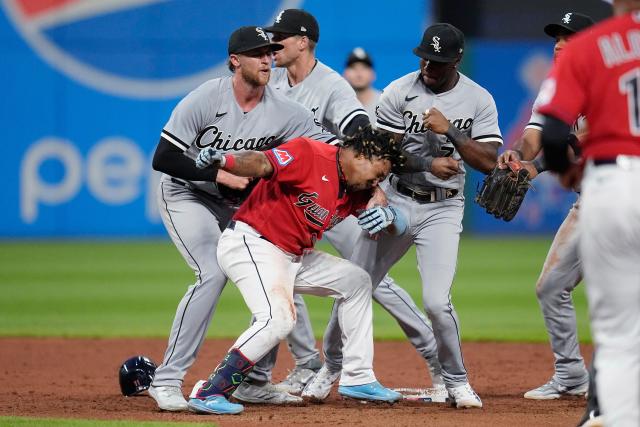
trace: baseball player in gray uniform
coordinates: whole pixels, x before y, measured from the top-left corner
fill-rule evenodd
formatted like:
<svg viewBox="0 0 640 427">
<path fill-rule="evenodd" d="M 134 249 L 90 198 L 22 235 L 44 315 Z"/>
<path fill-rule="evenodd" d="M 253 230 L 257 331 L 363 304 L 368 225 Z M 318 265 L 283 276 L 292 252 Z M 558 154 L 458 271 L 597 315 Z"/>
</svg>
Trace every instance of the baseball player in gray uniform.
<svg viewBox="0 0 640 427">
<path fill-rule="evenodd" d="M 355 91 L 358 99 L 362 104 L 367 112 L 374 127 L 376 121 L 375 110 L 382 92 L 371 85 L 376 79 L 373 60 L 370 55 L 361 47 L 357 47 L 352 50 L 347 58 L 343 75 Z"/>
<path fill-rule="evenodd" d="M 279 13 L 272 27 L 266 27 L 264 31 L 273 32 L 273 39 L 285 47 L 275 53 L 276 67 L 273 71 L 269 86 L 313 111 L 316 120 L 327 130 L 340 137 L 353 134 L 358 128 L 367 126 L 370 122 L 369 116 L 358 101 L 354 91 L 341 75 L 315 58 L 315 46 L 319 38 L 319 26 L 315 18 L 307 12 L 299 9 L 288 9 Z M 426 359 L 434 385 L 442 384 L 436 342 L 429 322 L 406 291 L 394 283 L 387 275 L 372 297 L 395 317 L 417 350 Z M 301 296 L 295 295 L 294 301 L 297 309 L 297 324 L 286 340 L 297 365 L 284 381 L 277 385 L 278 389 L 297 395 L 322 366 L 307 309 Z M 326 238 L 345 259 L 351 255 L 354 242 L 362 230 L 357 224 L 355 217 L 349 217 L 325 234 Z M 271 380 L 271 371 L 275 363 L 277 352 L 277 347 L 258 363 L 249 376 L 248 382 L 257 381 L 261 383 Z M 245 395 L 249 389 L 244 389 Z M 256 398 L 254 402 L 262 401 Z"/>
<path fill-rule="evenodd" d="M 420 69 L 396 80 L 384 89 L 377 112 L 377 129 L 388 131 L 401 141 L 406 150 L 427 157 L 431 164 L 429 173 L 392 174 L 384 189 L 390 204 L 398 207 L 409 221 L 409 231 L 397 239 L 382 236 L 375 241 L 361 232 L 350 260 L 370 272 L 374 287 L 412 245 L 416 244 L 418 267 L 422 281 L 424 307 L 433 326 L 445 385 L 451 400 L 458 407 L 482 407 L 482 402 L 469 384 L 461 350 L 459 321 L 452 303 L 450 292 L 455 272 L 464 207 L 463 193 L 465 173 L 463 161 L 477 170 L 488 172 L 495 166 L 498 148 L 502 142 L 494 100 L 487 91 L 457 70 L 464 50 L 464 37 L 461 31 L 449 24 L 438 23 L 427 28 L 420 44 L 413 52 L 420 57 Z M 339 374 L 340 359 L 332 357 L 340 348 L 335 306 L 324 341 L 325 365 L 301 394 L 313 399 L 325 398 Z"/>
<path fill-rule="evenodd" d="M 230 36 L 228 48 L 229 66 L 234 75 L 207 81 L 180 101 L 162 131 L 153 161 L 153 167 L 163 173 L 158 192 L 158 202 L 163 222 L 172 240 L 196 277 L 196 282 L 188 288 L 177 309 L 163 361 L 156 371 L 154 380 L 149 392 L 161 409 L 172 411 L 187 410 L 187 403 L 182 394 L 181 387 L 186 372 L 194 361 L 203 341 L 218 300 L 227 280 L 216 261 L 216 249 L 219 238 L 237 207 L 235 201 L 223 196 L 223 184 L 228 184 L 237 189 L 243 189 L 249 181 L 212 168 L 197 169 L 193 160 L 202 148 L 211 147 L 220 152 L 233 152 L 245 150 L 265 150 L 295 137 L 304 136 L 331 143 L 336 137 L 324 132 L 307 109 L 283 96 L 267 85 L 271 73 L 272 52 L 282 48 L 281 44 L 272 43 L 261 27 L 241 27 Z M 301 398 L 281 392 L 273 392 L 266 383 L 262 390 L 271 396 L 273 403 L 298 402 Z"/>
<path fill-rule="evenodd" d="M 587 392 L 589 376 L 579 349 L 577 336 L 576 315 L 572 301 L 571 293 L 582 279 L 582 265 L 578 255 L 578 236 L 576 228 L 580 203 L 576 202 L 559 228 L 547 255 L 544 265 L 536 286 L 536 293 L 543 315 L 555 361 L 555 371 L 553 377 L 546 384 L 524 393 L 524 398 L 539 400 L 557 399 L 564 395 L 583 395 Z M 520 140 L 514 144 L 513 150 L 507 150 L 499 156 L 498 163 L 503 164 L 512 160 L 533 160 L 541 151 L 541 134 L 544 117 L 536 111 L 543 95 L 539 94 L 534 104 L 532 114 Z M 558 21 L 544 26 L 545 33 L 556 40 L 554 51 L 555 61 L 570 37 L 593 24 L 591 17 L 578 13 L 570 12 L 563 14 Z M 586 133 L 586 121 L 582 118 L 574 124 L 574 136 Z M 542 159 L 538 158 L 535 162 L 538 172 L 544 171 Z"/>
</svg>

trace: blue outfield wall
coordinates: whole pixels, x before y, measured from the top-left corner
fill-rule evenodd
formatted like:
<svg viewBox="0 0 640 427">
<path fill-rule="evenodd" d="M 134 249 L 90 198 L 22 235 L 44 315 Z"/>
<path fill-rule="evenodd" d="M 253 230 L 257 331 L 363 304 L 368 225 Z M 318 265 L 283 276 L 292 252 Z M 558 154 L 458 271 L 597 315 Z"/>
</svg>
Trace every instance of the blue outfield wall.
<svg viewBox="0 0 640 427">
<path fill-rule="evenodd" d="M 419 41 L 426 23 L 431 21 L 429 1 L 405 0 L 400 4 L 383 1 L 259 0 L 246 2 L 197 0 L 166 1 L 144 0 L 90 2 L 87 8 L 80 2 L 60 2 L 63 6 L 49 7 L 53 2 L 35 2 L 28 0 L 3 0 L 0 4 L 0 41 L 5 59 L 0 71 L 4 92 L 0 102 L 4 154 L 0 159 L 0 177 L 4 183 L 0 228 L 0 237 L 138 237 L 166 235 L 155 205 L 155 191 L 159 175 L 151 170 L 150 163 L 161 129 L 178 100 L 201 82 L 225 72 L 227 35 L 239 25 L 268 25 L 282 8 L 301 7 L 313 13 L 322 25 L 318 57 L 341 72 L 348 52 L 355 46 L 363 46 L 375 58 L 379 88 L 417 67 L 419 61 L 410 51 Z M 518 67 L 533 50 L 549 57 L 550 45 L 473 42 L 469 44 L 467 63 L 471 75 L 495 94 L 501 116 L 501 126 L 505 134 L 531 96 L 518 79 Z M 466 229 L 478 232 L 534 232 L 554 230 L 565 211 L 567 195 L 551 191 L 541 184 L 526 203 L 539 199 L 533 220 L 516 219 L 511 225 L 500 224 L 470 206 Z M 476 177 L 470 177 L 470 186 L 474 186 Z"/>
</svg>

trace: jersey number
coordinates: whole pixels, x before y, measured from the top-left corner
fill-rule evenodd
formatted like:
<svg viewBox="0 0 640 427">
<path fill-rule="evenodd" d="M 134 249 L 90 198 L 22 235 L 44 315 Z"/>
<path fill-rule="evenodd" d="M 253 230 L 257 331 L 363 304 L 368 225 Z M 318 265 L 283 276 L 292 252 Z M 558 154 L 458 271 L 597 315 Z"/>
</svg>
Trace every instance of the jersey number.
<svg viewBox="0 0 640 427">
<path fill-rule="evenodd" d="M 441 146 L 440 149 L 443 157 L 450 157 L 453 155 L 454 151 L 454 147 L 445 146 Z"/>
<path fill-rule="evenodd" d="M 619 80 L 619 89 L 621 93 L 627 95 L 629 122 L 630 133 L 635 136 L 640 136 L 640 68 L 635 68 L 622 75 Z"/>
</svg>

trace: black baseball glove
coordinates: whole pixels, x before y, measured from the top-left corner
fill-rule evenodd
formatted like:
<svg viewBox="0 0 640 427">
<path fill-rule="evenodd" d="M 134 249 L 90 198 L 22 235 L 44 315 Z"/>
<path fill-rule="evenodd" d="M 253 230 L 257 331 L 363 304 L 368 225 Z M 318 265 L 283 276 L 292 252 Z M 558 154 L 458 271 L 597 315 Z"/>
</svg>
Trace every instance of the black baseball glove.
<svg viewBox="0 0 640 427">
<path fill-rule="evenodd" d="M 507 168 L 501 169 L 497 167 L 486 176 L 481 187 L 476 196 L 475 201 L 489 213 L 505 221 L 509 221 L 514 218 L 519 209 L 530 186 L 529 172 L 517 161 L 512 161 L 507 163 Z"/>
</svg>

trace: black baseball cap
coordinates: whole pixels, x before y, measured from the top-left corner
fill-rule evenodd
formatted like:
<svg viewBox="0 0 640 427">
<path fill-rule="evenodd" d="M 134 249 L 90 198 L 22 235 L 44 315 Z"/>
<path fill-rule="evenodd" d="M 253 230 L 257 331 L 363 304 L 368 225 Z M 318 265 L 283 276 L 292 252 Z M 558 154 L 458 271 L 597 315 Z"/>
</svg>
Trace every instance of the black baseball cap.
<svg viewBox="0 0 640 427">
<path fill-rule="evenodd" d="M 280 44 L 271 42 L 270 38 L 265 32 L 263 28 L 254 26 L 243 26 L 234 31 L 231 35 L 228 42 L 228 55 L 237 54 L 260 48 L 267 46 L 271 47 L 272 51 L 283 49 L 284 46 Z"/>
<path fill-rule="evenodd" d="M 452 25 L 447 23 L 435 23 L 427 28 L 424 33 L 420 45 L 413 49 L 413 53 L 421 58 L 438 62 L 454 62 L 463 54 L 464 48 L 464 35 L 459 29 Z"/>
<path fill-rule="evenodd" d="M 287 9 L 280 12 L 277 16 L 272 26 L 265 27 L 264 30 L 272 33 L 276 32 L 285 34 L 302 35 L 306 36 L 317 43 L 319 39 L 319 26 L 317 20 L 309 13 L 301 9 Z"/>
<path fill-rule="evenodd" d="M 585 29 L 594 24 L 593 18 L 583 14 L 574 12 L 570 12 L 564 14 L 557 22 L 551 23 L 544 27 L 544 32 L 548 35 L 554 38 L 561 34 L 573 34 Z"/>
<path fill-rule="evenodd" d="M 347 58 L 346 63 L 347 68 L 354 64 L 359 62 L 364 64 L 373 69 L 373 60 L 365 50 L 361 47 L 357 47 L 352 50 Z"/>
</svg>

